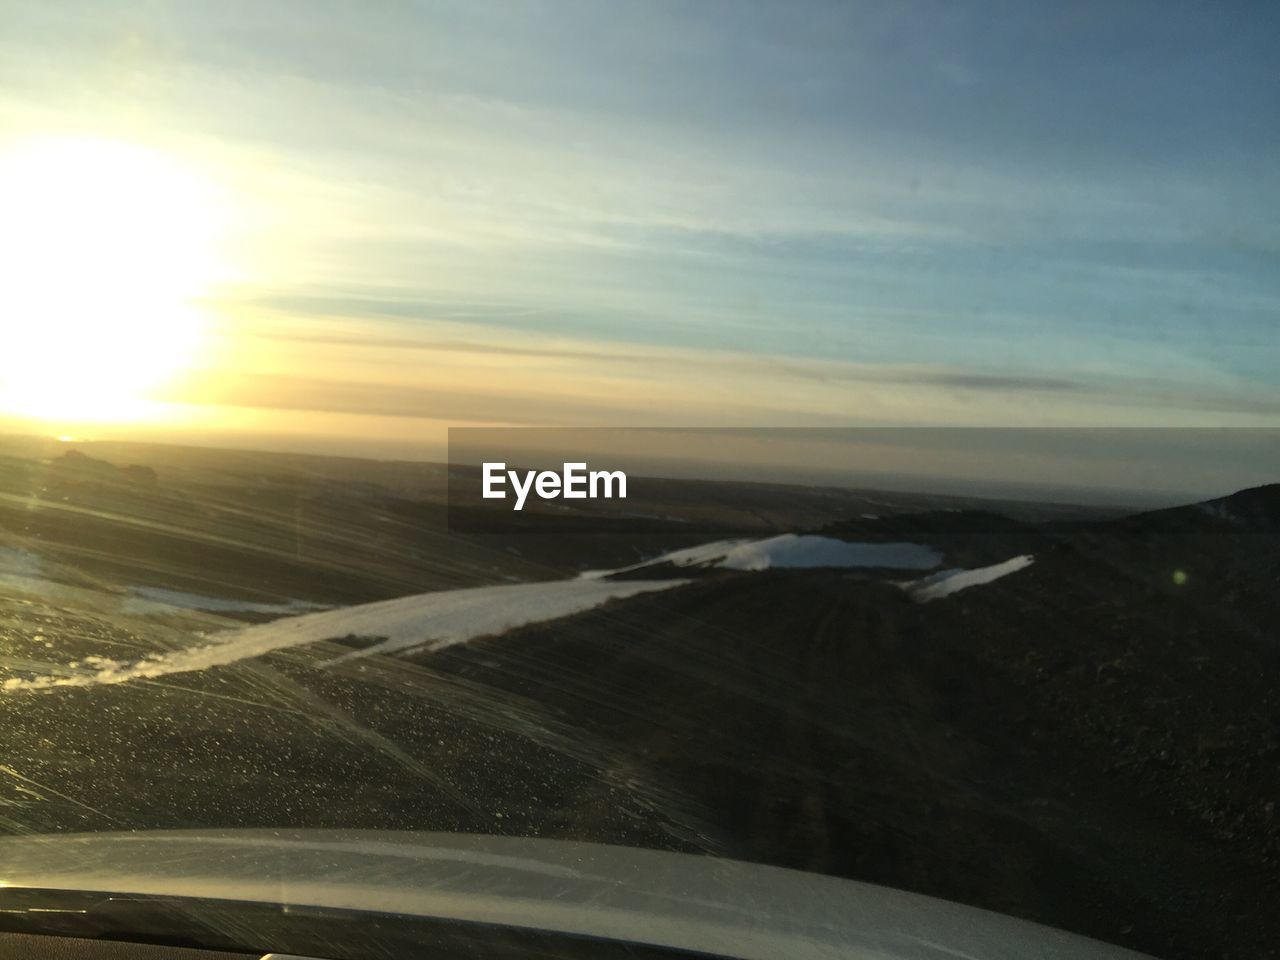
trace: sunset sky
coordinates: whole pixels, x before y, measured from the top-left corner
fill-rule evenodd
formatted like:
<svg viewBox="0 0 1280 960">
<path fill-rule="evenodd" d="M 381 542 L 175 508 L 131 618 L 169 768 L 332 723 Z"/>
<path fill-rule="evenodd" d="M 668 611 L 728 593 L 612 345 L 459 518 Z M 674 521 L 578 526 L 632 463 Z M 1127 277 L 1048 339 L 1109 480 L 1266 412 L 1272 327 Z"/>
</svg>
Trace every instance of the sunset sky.
<svg viewBox="0 0 1280 960">
<path fill-rule="evenodd" d="M 1280 9 L 1271 3 L 1193 4 L 857 3 L 267 2 L 0 2 L 0 426 L 15 431 L 159 438 L 403 456 L 430 454 L 445 424 L 818 426 L 876 424 L 1280 426 Z"/>
</svg>

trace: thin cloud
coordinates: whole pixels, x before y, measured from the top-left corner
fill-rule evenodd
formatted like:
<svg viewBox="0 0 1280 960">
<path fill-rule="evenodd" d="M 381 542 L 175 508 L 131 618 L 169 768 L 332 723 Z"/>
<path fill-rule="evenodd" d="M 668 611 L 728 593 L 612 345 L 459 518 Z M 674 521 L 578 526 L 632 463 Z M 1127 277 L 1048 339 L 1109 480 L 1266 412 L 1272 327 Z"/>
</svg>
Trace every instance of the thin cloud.
<svg viewBox="0 0 1280 960">
<path fill-rule="evenodd" d="M 1243 12 L 1116 12 L 1055 32 L 1035 5 L 994 18 L 964 3 L 923 16 L 915 5 L 862 8 L 832 1 L 783 6 L 583 5 L 566 17 L 547 7 L 487 3 L 335 6 L 295 2 L 165 6 L 131 3 L 105 18 L 89 0 L 16 7 L 0 44 L 0 118 L 21 127 L 81 128 L 143 138 L 207 160 L 256 210 L 243 238 L 245 281 L 234 297 L 317 327 L 256 334 L 294 345 L 383 352 L 387 374 L 247 380 L 200 388 L 211 402 L 395 416 L 575 418 L 692 409 L 719 416 L 779 418 L 1014 416 L 1203 415 L 1273 416 L 1277 363 L 1273 318 L 1280 280 L 1264 254 L 1276 247 L 1275 111 L 1268 98 L 1277 36 Z M 528 381 L 430 388 L 396 383 L 396 353 L 424 364 L 523 359 Z M 567 377 L 561 394 L 533 375 L 551 365 Z M 399 319 L 418 333 L 386 333 L 381 319 Z M 342 331 L 320 328 L 318 318 L 346 319 Z M 444 335 L 435 319 L 463 320 Z"/>
</svg>

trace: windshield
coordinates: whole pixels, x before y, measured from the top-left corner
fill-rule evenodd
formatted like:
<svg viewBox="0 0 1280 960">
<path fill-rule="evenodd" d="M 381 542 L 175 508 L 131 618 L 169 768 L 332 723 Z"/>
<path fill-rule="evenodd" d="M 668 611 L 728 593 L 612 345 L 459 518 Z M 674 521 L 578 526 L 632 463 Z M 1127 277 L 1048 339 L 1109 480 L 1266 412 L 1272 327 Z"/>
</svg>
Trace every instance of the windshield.
<svg viewBox="0 0 1280 960">
<path fill-rule="evenodd" d="M 771 2 L 0 3 L 0 611 L 0 833 L 16 836 L 170 830 L 413 831 L 515 840 L 573 841 L 778 867 L 952 900 L 1173 960 L 1262 957 L 1280 941 L 1280 639 L 1280 343 L 1278 27 L 1270 5 Z"/>
</svg>

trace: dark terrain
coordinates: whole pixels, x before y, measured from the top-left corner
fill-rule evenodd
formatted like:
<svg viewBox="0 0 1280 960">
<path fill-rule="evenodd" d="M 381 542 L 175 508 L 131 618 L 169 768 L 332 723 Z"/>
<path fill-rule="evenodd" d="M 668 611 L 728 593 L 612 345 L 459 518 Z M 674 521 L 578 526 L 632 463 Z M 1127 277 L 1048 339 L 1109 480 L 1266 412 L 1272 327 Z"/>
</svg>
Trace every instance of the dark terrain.
<svg viewBox="0 0 1280 960">
<path fill-rule="evenodd" d="M 1056 509 L 1010 516 L 983 502 L 845 492 L 766 512 L 762 533 L 795 528 L 860 541 L 926 542 L 966 568 L 1033 553 L 1030 568 L 925 604 L 896 585 L 918 573 L 820 569 L 744 573 L 658 566 L 631 576 L 689 576 L 691 583 L 438 652 L 324 663 L 370 639 L 337 637 L 221 667 L 114 685 L 0 692 L 0 828 L 12 832 L 259 826 L 425 829 L 563 837 L 718 854 L 884 883 L 1040 921 L 1171 959 L 1280 957 L 1280 691 L 1280 487 L 1270 486 L 1190 508 L 1087 519 Z M 149 584 L 220 596 L 350 602 L 479 583 L 562 577 L 582 568 L 624 564 L 686 543 L 665 533 L 629 540 L 451 537 L 439 527 L 441 482 L 428 465 L 382 465 L 378 484 L 356 480 L 358 462 L 135 450 L 120 458 L 6 459 L 0 527 L 10 547 L 40 554 L 50 587 L 0 586 L 0 679 L 57 672 L 94 655 L 128 661 L 195 643 L 195 634 L 237 625 L 216 613 L 146 616 L 116 612 L 126 585 Z M 728 511 L 755 512 L 763 490 L 725 490 Z"/>
<path fill-rule="evenodd" d="M 1094 531 L 1050 548 L 1020 574 L 928 604 L 913 604 L 898 589 L 855 573 L 811 571 L 716 576 L 671 593 L 641 596 L 607 609 L 420 658 L 419 662 L 551 706 L 555 717 L 617 745 L 618 761 L 639 776 L 678 784 L 702 817 L 719 825 L 719 850 L 727 855 L 879 882 L 1031 918 L 1167 957 L 1276 956 L 1280 927 L 1269 905 L 1280 901 L 1280 698 L 1277 694 L 1280 552 L 1274 539 L 1214 532 L 1210 540 Z M 1184 585 L 1171 580 L 1175 563 L 1190 571 Z"/>
</svg>

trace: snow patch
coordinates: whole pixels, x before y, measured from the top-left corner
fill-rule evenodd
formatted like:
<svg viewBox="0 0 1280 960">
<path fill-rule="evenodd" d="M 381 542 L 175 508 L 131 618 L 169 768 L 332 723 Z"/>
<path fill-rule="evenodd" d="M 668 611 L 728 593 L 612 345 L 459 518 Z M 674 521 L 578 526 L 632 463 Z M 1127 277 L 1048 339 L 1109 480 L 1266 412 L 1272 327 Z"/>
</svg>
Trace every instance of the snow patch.
<svg viewBox="0 0 1280 960">
<path fill-rule="evenodd" d="M 685 580 L 612 582 L 574 580 L 543 583 L 492 586 L 436 592 L 285 618 L 224 633 L 213 643 L 128 662 L 99 659 L 72 666 L 73 672 L 62 675 L 6 679 L 0 689 L 4 692 L 72 686 L 81 687 L 113 684 L 211 668 L 313 642 L 353 636 L 386 638 L 376 645 L 341 656 L 332 662 L 416 648 L 436 650 L 481 636 L 498 634 L 522 625 L 554 620 L 598 606 L 611 599 L 674 587 Z"/>
<path fill-rule="evenodd" d="M 614 574 L 627 573 L 667 563 L 677 567 L 705 566 L 744 571 L 757 571 L 776 568 L 794 569 L 832 567 L 850 568 L 865 567 L 924 570 L 933 569 L 942 561 L 941 555 L 929 546 L 905 542 L 883 543 L 852 542 L 816 535 L 784 534 L 761 540 L 742 539 L 717 541 L 667 553 L 650 560 L 613 570 L 586 571 L 579 576 L 583 579 L 600 579 Z"/>
<path fill-rule="evenodd" d="M 980 568 L 947 570 L 919 580 L 901 584 L 916 602 L 925 602 L 942 598 L 973 586 L 987 584 L 1032 565 L 1034 559 L 1033 555 L 1020 555 L 1000 563 Z"/>
<path fill-rule="evenodd" d="M 1195 505 L 1200 511 L 1212 517 L 1229 522 L 1238 526 L 1244 526 L 1246 521 L 1232 510 L 1228 498 L 1223 498 L 1200 503 Z"/>
<path fill-rule="evenodd" d="M 386 637 L 381 643 L 337 658 L 334 662 L 418 648 L 434 651 L 478 637 L 499 634 L 520 626 L 554 620 L 600 606 L 607 601 L 680 585 L 684 580 L 605 582 L 585 579 L 454 590 L 354 607 L 252 627 L 244 632 L 264 631 L 275 626 L 300 628 L 313 640 L 347 636 Z"/>
<path fill-rule="evenodd" d="M 251 601 L 214 597 L 155 587 L 130 587 L 131 596 L 121 603 L 120 612 L 127 614 L 144 614 L 169 611 L 173 608 L 211 612 L 248 612 L 266 614 L 294 615 L 331 608 L 327 605 L 292 599 L 285 603 L 259 603 Z"/>
<path fill-rule="evenodd" d="M 31 551 L 20 548 L 0 547 L 0 576 L 27 578 L 40 578 L 42 571 L 42 562 L 39 555 Z"/>
<path fill-rule="evenodd" d="M 38 553 L 19 547 L 0 547 L 0 589 L 16 594 L 39 596 L 43 598 L 64 594 L 71 589 L 48 578 L 46 574 L 46 562 Z"/>
</svg>

